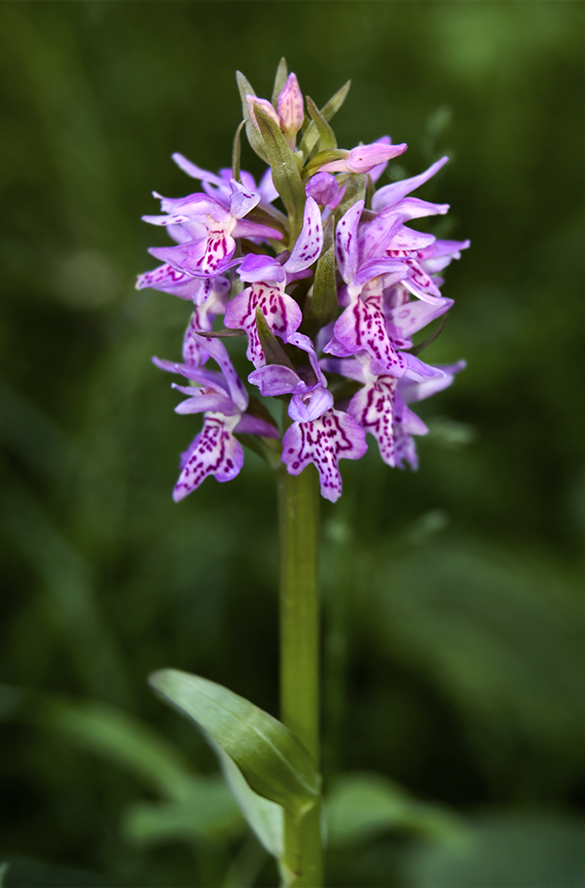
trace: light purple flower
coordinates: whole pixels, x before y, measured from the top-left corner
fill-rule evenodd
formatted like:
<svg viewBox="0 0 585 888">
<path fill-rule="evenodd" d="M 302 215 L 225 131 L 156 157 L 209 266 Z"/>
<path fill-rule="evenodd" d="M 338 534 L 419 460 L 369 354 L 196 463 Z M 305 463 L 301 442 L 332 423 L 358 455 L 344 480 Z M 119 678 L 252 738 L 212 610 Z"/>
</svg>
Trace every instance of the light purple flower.
<svg viewBox="0 0 585 888">
<path fill-rule="evenodd" d="M 229 209 L 218 200 L 205 194 L 197 193 L 179 199 L 161 198 L 161 209 L 168 215 L 156 216 L 142 216 L 143 220 L 156 225 L 170 227 L 172 236 L 179 241 L 178 246 L 149 249 L 150 254 L 181 272 L 198 277 L 215 277 L 239 261 L 232 261 L 236 245 L 235 238 L 253 236 L 280 239 L 283 235 L 275 229 L 242 218 L 258 204 L 261 196 L 256 192 L 251 192 L 232 179 L 230 183 L 231 195 Z"/>
<path fill-rule="evenodd" d="M 319 472 L 321 492 L 323 497 L 335 503 L 341 493 L 342 485 L 338 464 L 340 458 L 357 459 L 362 457 L 367 449 L 364 432 L 351 416 L 338 410 L 330 409 L 315 420 L 304 422 L 294 422 L 288 429 L 283 438 L 283 452 L 282 459 L 286 466 L 289 474 L 298 475 L 312 461 Z"/>
<path fill-rule="evenodd" d="M 198 367 L 191 363 L 175 364 L 155 358 L 154 363 L 162 369 L 179 374 L 197 383 L 197 387 L 173 384 L 173 388 L 189 396 L 174 409 L 181 414 L 205 413 L 203 427 L 181 459 L 181 472 L 174 490 L 173 498 L 178 501 L 197 488 L 208 475 L 212 474 L 221 482 L 232 480 L 239 472 L 243 464 L 243 450 L 233 433 L 257 434 L 267 437 L 279 437 L 275 427 L 261 419 L 245 414 L 248 404 L 248 396 L 235 370 L 224 345 L 216 339 L 197 343 L 199 348 L 204 348 L 220 367 L 219 371 Z M 193 339 L 204 339 L 194 334 Z"/>
</svg>

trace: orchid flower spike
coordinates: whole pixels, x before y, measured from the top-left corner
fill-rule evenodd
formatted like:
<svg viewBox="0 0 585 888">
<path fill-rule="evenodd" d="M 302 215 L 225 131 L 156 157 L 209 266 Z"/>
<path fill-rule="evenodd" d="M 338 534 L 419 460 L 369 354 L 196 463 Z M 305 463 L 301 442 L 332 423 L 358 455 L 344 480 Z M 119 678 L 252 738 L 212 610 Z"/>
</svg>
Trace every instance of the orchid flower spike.
<svg viewBox="0 0 585 888">
<path fill-rule="evenodd" d="M 201 190 L 178 198 L 161 197 L 161 215 L 144 215 L 144 221 L 167 230 L 172 243 L 149 250 L 163 264 L 139 276 L 136 287 L 157 289 L 191 304 L 180 362 L 152 359 L 159 368 L 184 378 L 173 387 L 187 397 L 176 409 L 182 416 L 203 416 L 203 425 L 182 457 L 174 499 L 183 499 L 212 474 L 220 483 L 235 478 L 244 464 L 243 442 L 249 443 L 273 465 L 281 464 L 295 476 L 313 462 L 319 474 L 322 496 L 334 502 L 343 491 L 339 460 L 362 458 L 371 435 L 388 467 L 419 466 L 414 439 L 428 428 L 409 406 L 450 386 L 465 362 L 433 367 L 419 356 L 425 341 L 433 340 L 455 302 L 442 294 L 444 269 L 469 246 L 469 241 L 440 240 L 408 223 L 449 212 L 449 204 L 425 201 L 412 194 L 440 171 L 448 159 L 443 157 L 422 173 L 400 181 L 383 182 L 387 163 L 407 151 L 406 143 L 393 144 L 389 136 L 347 150 L 339 148 L 330 120 L 345 100 L 348 84 L 320 109 L 309 99 L 305 102 L 296 77 L 282 61 L 271 100 L 257 97 L 244 75 L 237 75 L 248 141 L 267 167 L 258 184 L 240 165 L 240 128 L 236 134 L 232 168 L 210 173 L 177 152 L 172 157 L 186 175 L 200 183 Z M 237 375 L 226 346 L 238 336 L 247 337 L 247 384 Z M 278 398 L 286 402 L 286 419 L 280 430 L 261 398 Z M 433 324 L 431 335 L 420 332 Z"/>
</svg>

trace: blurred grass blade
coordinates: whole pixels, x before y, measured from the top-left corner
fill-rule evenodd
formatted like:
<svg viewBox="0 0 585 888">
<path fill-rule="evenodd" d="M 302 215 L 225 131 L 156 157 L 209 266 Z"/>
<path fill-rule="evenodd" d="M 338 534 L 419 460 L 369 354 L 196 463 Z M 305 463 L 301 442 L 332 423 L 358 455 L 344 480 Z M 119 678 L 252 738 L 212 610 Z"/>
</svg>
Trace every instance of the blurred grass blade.
<svg viewBox="0 0 585 888">
<path fill-rule="evenodd" d="M 127 838 L 137 844 L 150 846 L 170 841 L 204 838 L 220 840 L 235 837 L 245 829 L 245 823 L 240 811 L 222 775 L 218 774 L 207 777 L 199 777 L 197 791 L 187 801 L 158 803 L 146 802 L 138 802 L 128 805 L 122 814 L 122 831 Z"/>
<path fill-rule="evenodd" d="M 80 703 L 61 700 L 50 700 L 39 704 L 38 711 L 41 725 L 57 732 L 81 748 L 123 768 L 170 800 L 181 801 L 192 798 L 196 782 L 199 778 L 191 772 L 190 764 L 181 751 L 151 728 L 118 709 L 98 702 Z"/>
<path fill-rule="evenodd" d="M 373 773 L 356 773 L 344 775 L 337 779 L 333 790 L 326 802 L 325 808 L 330 844 L 342 845 L 348 843 L 357 843 L 374 838 L 391 829 L 409 830 L 434 839 L 450 839 L 464 835 L 464 826 L 455 815 L 437 805 L 423 804 L 414 799 L 401 787 L 381 775 Z"/>
</svg>

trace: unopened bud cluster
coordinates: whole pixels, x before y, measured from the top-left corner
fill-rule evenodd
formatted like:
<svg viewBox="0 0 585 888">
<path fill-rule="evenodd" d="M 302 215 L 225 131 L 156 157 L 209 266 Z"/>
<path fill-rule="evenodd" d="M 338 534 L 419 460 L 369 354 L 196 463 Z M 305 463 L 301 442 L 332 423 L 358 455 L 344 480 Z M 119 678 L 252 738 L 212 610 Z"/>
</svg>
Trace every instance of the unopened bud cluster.
<svg viewBox="0 0 585 888">
<path fill-rule="evenodd" d="M 320 111 L 308 95 L 304 101 L 295 74 L 288 75 L 284 61 L 279 66 L 272 101 L 256 97 L 248 81 L 238 73 L 246 133 L 253 149 L 268 165 L 258 184 L 240 165 L 240 126 L 235 138 L 232 167 L 216 174 L 202 170 L 178 153 L 172 157 L 186 174 L 201 182 L 203 190 L 183 198 L 160 198 L 163 215 L 142 217 L 149 223 L 166 227 L 175 244 L 149 250 L 163 265 L 138 277 L 138 288 L 152 287 L 190 301 L 194 310 L 184 338 L 182 363 L 153 359 L 157 366 L 183 377 L 189 384 L 173 386 L 188 397 L 175 409 L 180 413 L 203 413 L 203 427 L 183 456 L 173 497 L 180 500 L 213 474 L 219 482 L 233 479 L 244 465 L 241 437 L 273 463 L 284 463 L 289 473 L 297 475 L 312 461 L 318 469 L 323 496 L 334 502 L 341 494 L 340 458 L 359 459 L 367 449 L 366 432 L 376 437 L 382 458 L 390 466 L 418 465 L 413 436 L 427 433 L 426 424 L 407 406 L 449 386 L 465 362 L 439 367 L 426 364 L 417 355 L 411 336 L 446 313 L 454 302 L 440 295 L 441 272 L 470 242 L 444 241 L 407 226 L 410 220 L 448 212 L 448 205 L 431 203 L 409 196 L 447 163 L 444 157 L 418 176 L 375 188 L 389 161 L 406 151 L 406 144 L 393 145 L 389 137 L 347 150 L 339 149 L 329 122 L 346 98 L 348 83 Z M 246 380 L 263 396 L 284 398 L 288 407 L 282 431 L 262 402 L 250 395 L 235 370 L 224 343 L 234 336 L 247 335 L 247 356 L 253 367 Z M 273 204 L 279 197 L 284 212 Z"/>
</svg>

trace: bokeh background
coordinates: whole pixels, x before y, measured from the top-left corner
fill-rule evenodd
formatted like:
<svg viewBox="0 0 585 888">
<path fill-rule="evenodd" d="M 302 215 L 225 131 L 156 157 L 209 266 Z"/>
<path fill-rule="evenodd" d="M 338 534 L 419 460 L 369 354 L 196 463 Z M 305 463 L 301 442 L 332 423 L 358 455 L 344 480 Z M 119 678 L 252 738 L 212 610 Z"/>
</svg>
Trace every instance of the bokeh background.
<svg viewBox="0 0 585 888">
<path fill-rule="evenodd" d="M 324 701 L 325 774 L 329 801 L 329 885 L 431 888 L 584 888 L 585 877 L 585 658 L 584 271 L 585 5 L 571 2 L 253 2 L 4 2 L 0 9 L 2 369 L 0 388 L 2 566 L 1 817 L 0 861 L 8 861 L 5 886 L 244 886 L 276 884 L 275 868 L 242 824 L 202 737 L 150 694 L 144 678 L 161 665 L 183 668 L 222 683 L 277 714 L 275 493 L 270 469 L 249 451 L 240 477 L 225 486 L 211 480 L 179 506 L 170 501 L 180 453 L 195 434 L 197 418 L 176 416 L 168 378 L 149 363 L 152 355 L 177 358 L 188 307 L 159 292 L 133 290 L 135 274 L 153 266 L 146 247 L 163 241 L 139 217 L 157 211 L 150 190 L 180 197 L 192 186 L 169 158 L 177 149 L 208 170 L 228 165 L 240 108 L 233 72 L 241 68 L 261 96 L 270 96 L 275 68 L 283 53 L 308 94 L 320 105 L 350 77 L 354 85 L 334 124 L 342 147 L 388 134 L 410 148 L 383 180 L 417 174 L 445 152 L 452 161 L 419 195 L 453 206 L 435 230 L 443 236 L 472 239 L 472 248 L 448 270 L 444 292 L 457 301 L 444 332 L 427 354 L 436 363 L 467 357 L 468 367 L 451 388 L 420 408 L 432 431 L 419 445 L 420 472 L 389 470 L 374 447 L 360 463 L 343 463 L 344 495 L 336 505 L 323 503 Z M 243 164 L 258 173 L 257 159 L 248 149 Z"/>
</svg>

